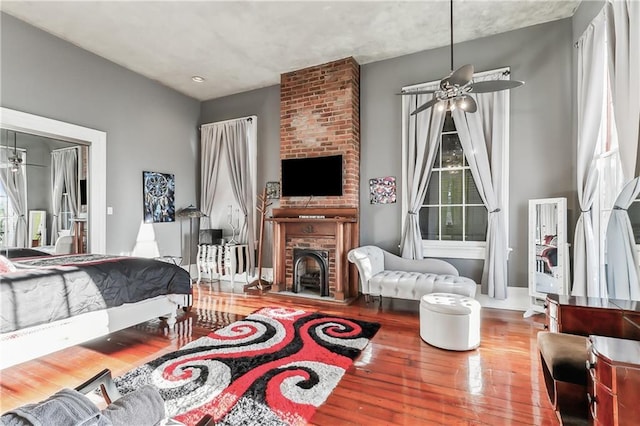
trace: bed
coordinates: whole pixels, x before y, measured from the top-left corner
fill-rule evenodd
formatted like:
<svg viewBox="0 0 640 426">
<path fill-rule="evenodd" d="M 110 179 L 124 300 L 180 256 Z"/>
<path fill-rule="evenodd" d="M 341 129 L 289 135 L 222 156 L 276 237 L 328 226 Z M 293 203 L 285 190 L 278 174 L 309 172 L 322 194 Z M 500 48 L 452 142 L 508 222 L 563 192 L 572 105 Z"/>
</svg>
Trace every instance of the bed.
<svg viewBox="0 0 640 426">
<path fill-rule="evenodd" d="M 187 272 L 175 264 L 151 259 L 103 255 L 83 254 L 56 256 L 33 256 L 8 259 L 0 256 L 0 368 L 5 368 L 67 347 L 72 346 L 157 317 L 166 317 L 170 329 L 175 324 L 177 308 L 191 306 L 191 279 Z"/>
</svg>

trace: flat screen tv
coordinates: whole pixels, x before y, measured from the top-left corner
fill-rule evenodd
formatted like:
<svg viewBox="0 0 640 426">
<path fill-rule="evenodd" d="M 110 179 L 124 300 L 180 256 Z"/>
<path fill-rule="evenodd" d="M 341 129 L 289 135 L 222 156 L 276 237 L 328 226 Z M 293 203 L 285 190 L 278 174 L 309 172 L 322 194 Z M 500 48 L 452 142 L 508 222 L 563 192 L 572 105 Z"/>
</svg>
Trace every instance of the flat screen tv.
<svg viewBox="0 0 640 426">
<path fill-rule="evenodd" d="M 341 196 L 343 192 L 342 171 L 342 155 L 288 159 L 283 159 L 281 164 L 282 180 L 282 196 Z"/>
</svg>

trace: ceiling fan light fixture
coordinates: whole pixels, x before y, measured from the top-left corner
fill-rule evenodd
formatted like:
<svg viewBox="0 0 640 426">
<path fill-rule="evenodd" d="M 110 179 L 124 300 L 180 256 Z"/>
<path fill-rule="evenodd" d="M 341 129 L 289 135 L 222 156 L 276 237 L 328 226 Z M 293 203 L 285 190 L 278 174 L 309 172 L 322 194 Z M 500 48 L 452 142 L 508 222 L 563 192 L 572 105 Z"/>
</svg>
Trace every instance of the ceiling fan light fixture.
<svg viewBox="0 0 640 426">
<path fill-rule="evenodd" d="M 450 58 L 451 72 L 440 81 L 438 89 L 432 90 L 400 91 L 399 95 L 406 95 L 426 93 L 434 93 L 433 99 L 417 107 L 410 115 L 414 115 L 427 109 L 437 104 L 439 110 L 447 109 L 449 112 L 459 108 L 467 113 L 473 113 L 479 110 L 476 101 L 470 94 L 472 93 L 486 93 L 512 89 L 521 86 L 525 82 L 513 80 L 502 80 L 484 81 L 477 83 L 473 83 L 474 69 L 473 65 L 469 64 L 464 65 L 454 70 L 453 51 L 453 0 L 450 0 Z"/>
</svg>

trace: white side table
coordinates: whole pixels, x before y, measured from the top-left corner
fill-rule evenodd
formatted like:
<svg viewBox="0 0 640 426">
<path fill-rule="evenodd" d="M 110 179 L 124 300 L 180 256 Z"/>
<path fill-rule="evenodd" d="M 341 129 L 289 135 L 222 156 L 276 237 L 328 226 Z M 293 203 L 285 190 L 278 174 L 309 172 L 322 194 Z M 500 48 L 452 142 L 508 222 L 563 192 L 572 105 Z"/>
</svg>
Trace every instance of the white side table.
<svg viewBox="0 0 640 426">
<path fill-rule="evenodd" d="M 197 263 L 198 273 L 197 283 L 201 282 L 203 272 L 211 277 L 213 274 L 222 275 L 230 275 L 233 286 L 235 274 L 247 272 L 249 255 L 248 244 L 206 245 L 198 245 Z"/>
</svg>

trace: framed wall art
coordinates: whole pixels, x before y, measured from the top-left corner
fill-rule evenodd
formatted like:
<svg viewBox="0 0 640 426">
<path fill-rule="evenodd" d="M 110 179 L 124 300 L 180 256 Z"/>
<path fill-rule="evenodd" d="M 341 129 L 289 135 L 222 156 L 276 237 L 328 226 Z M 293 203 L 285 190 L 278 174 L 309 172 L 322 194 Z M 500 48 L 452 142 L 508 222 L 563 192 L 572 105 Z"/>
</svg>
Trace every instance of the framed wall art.
<svg viewBox="0 0 640 426">
<path fill-rule="evenodd" d="M 266 185 L 266 189 L 267 199 L 279 199 L 280 197 L 280 182 L 274 181 L 272 182 L 267 182 Z"/>
<path fill-rule="evenodd" d="M 370 204 L 388 204 L 396 202 L 396 178 L 392 176 L 373 178 L 369 180 L 370 190 Z"/>
<path fill-rule="evenodd" d="M 175 179 L 173 174 L 163 173 L 157 172 L 143 171 L 143 193 L 144 215 L 144 223 L 175 222 Z"/>
</svg>

